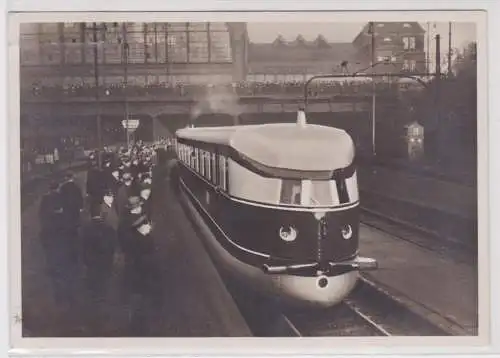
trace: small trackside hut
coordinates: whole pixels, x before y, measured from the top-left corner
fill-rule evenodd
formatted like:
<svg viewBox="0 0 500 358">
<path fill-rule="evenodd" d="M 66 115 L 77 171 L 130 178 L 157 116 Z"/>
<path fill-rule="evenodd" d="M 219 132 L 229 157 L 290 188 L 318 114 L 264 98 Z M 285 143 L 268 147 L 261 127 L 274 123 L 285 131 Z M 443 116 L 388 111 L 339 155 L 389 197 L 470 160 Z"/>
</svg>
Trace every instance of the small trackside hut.
<svg viewBox="0 0 500 358">
<path fill-rule="evenodd" d="M 181 196 L 206 233 L 207 247 L 217 263 L 239 280 L 258 290 L 293 303 L 329 306 L 340 302 L 354 287 L 358 277 L 358 269 L 376 269 L 376 261 L 358 256 L 359 200 L 355 163 L 355 146 L 350 136 L 343 130 L 324 126 L 307 124 L 305 113 L 299 110 L 297 123 L 289 124 L 242 125 L 228 127 L 186 128 L 176 131 L 176 148 L 178 159 L 178 171 Z"/>
</svg>

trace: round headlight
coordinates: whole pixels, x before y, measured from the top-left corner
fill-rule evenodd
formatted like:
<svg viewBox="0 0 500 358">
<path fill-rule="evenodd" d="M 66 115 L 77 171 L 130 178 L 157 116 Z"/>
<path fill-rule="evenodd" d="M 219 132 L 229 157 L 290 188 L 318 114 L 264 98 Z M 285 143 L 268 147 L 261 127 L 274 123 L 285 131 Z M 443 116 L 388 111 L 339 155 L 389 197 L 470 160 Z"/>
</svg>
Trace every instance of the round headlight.
<svg viewBox="0 0 500 358">
<path fill-rule="evenodd" d="M 351 238 L 353 234 L 352 227 L 350 225 L 346 225 L 341 229 L 342 237 L 347 240 Z"/>
<path fill-rule="evenodd" d="M 281 227 L 279 231 L 279 235 L 282 240 L 288 242 L 290 242 L 295 241 L 298 235 L 298 231 L 293 226 L 289 226 L 289 227 L 285 229 L 286 228 Z"/>
</svg>

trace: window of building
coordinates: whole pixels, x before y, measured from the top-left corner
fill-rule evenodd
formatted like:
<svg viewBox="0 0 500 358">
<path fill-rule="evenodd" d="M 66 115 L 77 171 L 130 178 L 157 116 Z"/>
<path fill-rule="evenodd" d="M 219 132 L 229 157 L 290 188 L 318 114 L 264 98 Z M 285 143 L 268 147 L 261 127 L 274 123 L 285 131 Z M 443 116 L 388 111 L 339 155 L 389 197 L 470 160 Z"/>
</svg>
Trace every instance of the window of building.
<svg viewBox="0 0 500 358">
<path fill-rule="evenodd" d="M 189 31 L 206 31 L 208 23 L 206 22 L 189 22 L 187 26 Z"/>
<path fill-rule="evenodd" d="M 383 41 L 386 42 L 391 42 L 391 38 L 389 37 L 385 37 Z"/>
<path fill-rule="evenodd" d="M 409 62 L 406 58 L 403 62 L 403 65 L 402 69 L 407 71 L 407 69 L 408 71 L 410 67 Z"/>
<path fill-rule="evenodd" d="M 187 23 L 183 22 L 170 22 L 172 23 L 167 23 L 167 31 L 185 31 L 187 28 Z"/>
<path fill-rule="evenodd" d="M 173 63 L 179 62 L 180 63 L 185 63 L 188 61 L 187 54 L 187 32 L 176 32 L 174 33 L 169 33 L 167 37 L 167 45 L 166 62 Z"/>
<path fill-rule="evenodd" d="M 377 27 L 381 28 L 384 27 L 384 24 L 380 23 L 376 25 L 378 26 Z"/>
<path fill-rule="evenodd" d="M 195 63 L 205 63 L 209 61 L 208 38 L 208 32 L 189 32 L 189 57 L 188 61 Z"/>
<path fill-rule="evenodd" d="M 414 37 L 403 37 L 403 48 L 406 50 L 415 50 L 416 46 L 416 38 Z"/>
<path fill-rule="evenodd" d="M 157 40 L 156 27 L 152 28 L 151 29 L 151 25 L 145 35 L 146 39 L 145 44 L 145 48 L 146 58 L 147 62 L 153 62 L 153 63 L 157 62 Z"/>
<path fill-rule="evenodd" d="M 405 28 L 411 28 L 411 24 L 408 23 L 404 23 L 403 26 Z"/>
<path fill-rule="evenodd" d="M 228 31 L 212 31 L 212 24 L 210 27 L 210 62 L 231 62 L 232 60 L 230 37 Z"/>
<path fill-rule="evenodd" d="M 26 65 L 34 65 L 39 64 L 39 46 L 38 35 L 34 34 L 30 34 L 28 35 L 22 35 L 20 39 L 20 58 L 21 64 Z"/>
<path fill-rule="evenodd" d="M 417 71 L 416 70 L 416 60 L 410 60 L 409 66 L 409 70 L 413 72 Z"/>
</svg>

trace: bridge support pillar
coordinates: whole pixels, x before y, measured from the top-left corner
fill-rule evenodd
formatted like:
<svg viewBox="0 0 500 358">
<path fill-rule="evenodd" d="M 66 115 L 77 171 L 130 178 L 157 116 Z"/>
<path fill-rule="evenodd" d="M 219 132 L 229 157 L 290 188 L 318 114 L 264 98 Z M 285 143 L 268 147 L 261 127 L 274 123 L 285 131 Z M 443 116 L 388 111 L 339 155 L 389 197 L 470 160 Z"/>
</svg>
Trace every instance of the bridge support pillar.
<svg viewBox="0 0 500 358">
<path fill-rule="evenodd" d="M 248 35 L 245 23 L 229 22 L 227 25 L 229 29 L 231 46 L 233 58 L 233 81 L 237 82 L 240 81 L 245 80 L 247 72 L 248 50 Z"/>
<path fill-rule="evenodd" d="M 158 117 L 159 116 L 154 116 L 152 117 L 153 123 L 153 140 L 156 141 L 162 138 L 165 138 L 172 137 L 172 133 L 170 131 L 162 122 Z"/>
</svg>

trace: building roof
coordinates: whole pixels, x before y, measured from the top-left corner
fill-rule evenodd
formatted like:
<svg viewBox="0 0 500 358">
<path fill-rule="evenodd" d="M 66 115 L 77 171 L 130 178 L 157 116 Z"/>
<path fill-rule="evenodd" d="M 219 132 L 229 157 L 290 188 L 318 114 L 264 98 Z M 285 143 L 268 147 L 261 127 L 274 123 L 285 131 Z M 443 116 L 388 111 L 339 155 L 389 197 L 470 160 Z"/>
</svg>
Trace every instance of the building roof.
<svg viewBox="0 0 500 358">
<path fill-rule="evenodd" d="M 297 62 L 302 61 L 306 62 L 322 60 L 341 61 L 353 61 L 358 58 L 358 51 L 352 43 L 327 43 L 322 36 L 313 41 L 305 41 L 300 37 L 292 42 L 284 43 L 277 39 L 272 43 L 251 43 L 249 47 L 249 53 L 248 58 L 249 62 Z"/>
<path fill-rule="evenodd" d="M 375 32 L 380 35 L 387 35 L 397 33 L 402 33 L 409 32 L 419 34 L 425 33 L 426 32 L 422 26 L 417 22 L 374 22 L 375 28 Z M 360 37 L 364 35 L 371 35 L 371 24 L 369 21 L 363 28 L 353 41 L 354 43 Z"/>
</svg>

